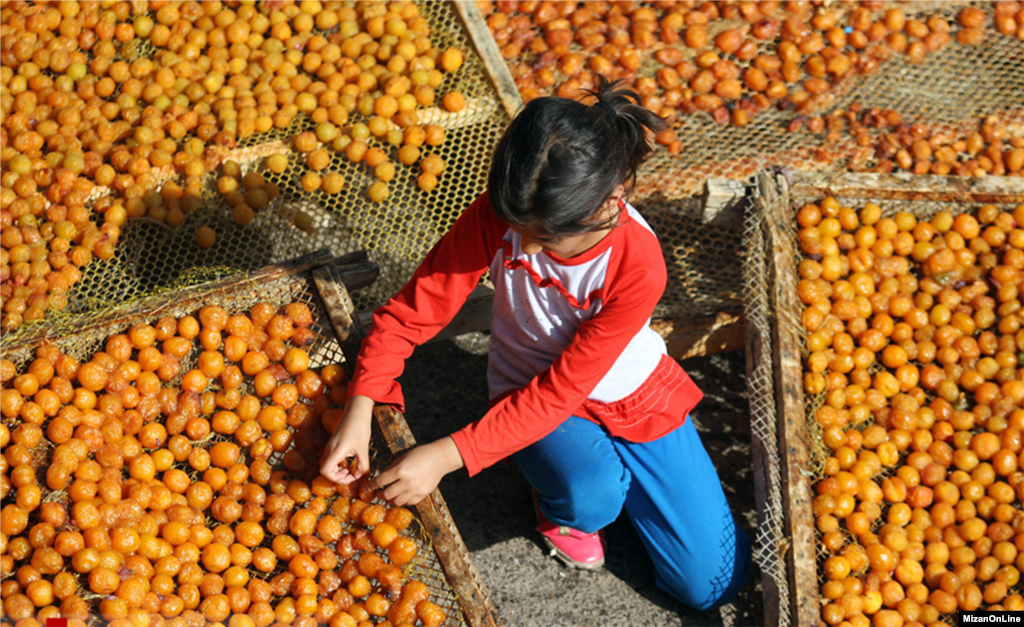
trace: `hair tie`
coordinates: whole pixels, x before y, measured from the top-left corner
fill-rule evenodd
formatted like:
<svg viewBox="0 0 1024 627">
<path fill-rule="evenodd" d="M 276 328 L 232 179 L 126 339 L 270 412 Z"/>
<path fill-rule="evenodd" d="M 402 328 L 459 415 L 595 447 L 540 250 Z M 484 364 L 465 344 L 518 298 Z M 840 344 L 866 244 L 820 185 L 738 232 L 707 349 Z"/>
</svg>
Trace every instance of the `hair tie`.
<svg viewBox="0 0 1024 627">
<path fill-rule="evenodd" d="M 596 106 L 600 107 L 610 113 L 613 117 L 617 117 L 618 113 L 615 107 L 608 102 L 604 100 L 599 100 L 596 102 Z"/>
</svg>

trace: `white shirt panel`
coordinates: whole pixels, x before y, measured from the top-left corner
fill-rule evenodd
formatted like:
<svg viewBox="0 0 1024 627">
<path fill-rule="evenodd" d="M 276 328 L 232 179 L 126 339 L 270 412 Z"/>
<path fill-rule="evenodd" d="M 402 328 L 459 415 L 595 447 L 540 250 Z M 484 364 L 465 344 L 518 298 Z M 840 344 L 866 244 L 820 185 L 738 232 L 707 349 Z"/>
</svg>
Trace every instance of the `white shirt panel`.
<svg viewBox="0 0 1024 627">
<path fill-rule="evenodd" d="M 571 342 L 579 326 L 599 312 L 603 304 L 599 296 L 605 285 L 612 248 L 581 264 L 565 264 L 557 262 L 544 253 L 528 255 L 522 251 L 520 235 L 510 229 L 505 237 L 512 250 L 507 260 L 502 249 L 492 262 L 490 270 L 495 292 L 488 377 L 491 399 L 523 386 L 550 366 Z M 606 403 L 620 400 L 635 391 L 654 371 L 666 351 L 664 340 L 646 324 L 634 337 L 609 371 L 590 395 L 591 400 Z M 651 230 L 636 210 L 627 205 L 630 217 Z M 565 294 L 574 298 L 581 307 L 572 304 Z M 514 265 L 523 264 L 513 269 L 506 267 L 506 260 Z"/>
</svg>

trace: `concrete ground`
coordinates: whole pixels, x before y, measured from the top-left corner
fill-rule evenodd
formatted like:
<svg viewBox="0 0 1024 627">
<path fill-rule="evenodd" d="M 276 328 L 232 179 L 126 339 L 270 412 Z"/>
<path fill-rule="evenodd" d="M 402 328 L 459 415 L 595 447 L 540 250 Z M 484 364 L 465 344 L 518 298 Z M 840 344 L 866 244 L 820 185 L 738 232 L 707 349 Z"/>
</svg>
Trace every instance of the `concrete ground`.
<svg viewBox="0 0 1024 627">
<path fill-rule="evenodd" d="M 755 568 L 750 580 L 734 602 L 718 610 L 700 613 L 683 605 L 655 586 L 652 566 L 640 540 L 625 514 L 606 530 L 609 544 L 605 567 L 591 573 L 570 569 L 548 556 L 534 528 L 536 524 L 528 484 L 513 463 L 501 463 L 470 479 L 464 471 L 448 476 L 439 486 L 505 627 L 578 627 L 597 625 L 658 627 L 681 626 L 754 626 L 764 624 L 760 572 Z M 424 443 L 442 437 L 479 417 L 486 408 L 486 335 L 471 334 L 421 347 L 409 361 L 401 381 L 407 397 L 406 418 L 417 440 Z M 739 352 L 683 361 L 683 365 L 706 394 L 692 415 L 721 478 L 734 512 L 752 536 L 756 522 L 743 352 Z"/>
</svg>

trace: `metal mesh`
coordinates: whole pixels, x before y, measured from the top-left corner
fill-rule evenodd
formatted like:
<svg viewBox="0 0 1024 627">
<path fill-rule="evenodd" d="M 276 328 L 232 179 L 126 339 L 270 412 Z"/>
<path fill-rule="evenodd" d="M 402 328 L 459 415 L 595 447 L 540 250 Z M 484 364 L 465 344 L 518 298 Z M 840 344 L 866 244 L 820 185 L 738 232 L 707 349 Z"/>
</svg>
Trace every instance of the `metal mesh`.
<svg viewBox="0 0 1024 627">
<path fill-rule="evenodd" d="M 988 203 L 954 203 L 930 201 L 908 201 L 887 199 L 874 201 L 882 208 L 882 217 L 892 217 L 902 211 L 911 213 L 919 220 L 927 220 L 940 211 L 947 211 L 955 216 L 964 213 L 976 213 L 978 208 Z M 824 404 L 825 393 L 813 396 L 805 396 L 805 415 L 807 419 L 811 458 L 812 483 L 816 483 L 826 478 L 823 464 L 832 453 L 823 441 L 823 428 L 813 418 L 815 411 Z M 872 200 L 861 198 L 848 198 L 836 196 L 841 206 L 847 206 L 858 210 Z M 883 499 L 880 518 L 871 522 L 871 531 L 876 532 L 884 525 L 891 506 Z M 817 553 L 819 567 L 831 554 L 821 542 L 823 534 L 816 529 Z M 906 452 L 901 455 L 896 466 L 882 469 L 874 478 L 878 482 L 893 474 L 898 466 L 906 462 Z M 809 202 L 815 202 L 821 199 L 800 195 L 794 195 L 793 203 L 794 211 Z M 784 316 L 787 327 L 799 331 L 803 337 L 803 329 L 798 316 Z M 860 546 L 858 537 L 842 528 L 846 545 Z M 821 568 L 818 572 L 819 590 L 828 580 Z M 956 615 L 944 615 L 943 619 L 950 624 L 955 624 Z M 869 371 L 873 374 L 885 368 L 877 362 Z M 864 428 L 874 421 L 860 425 L 850 425 L 851 428 Z M 1012 211 L 1015 205 L 1004 205 L 1000 209 Z M 795 251 L 800 249 L 796 244 L 796 233 L 792 233 Z M 802 346 L 805 358 L 807 353 L 806 348 Z"/>
<path fill-rule="evenodd" d="M 317 370 L 329 364 L 345 364 L 344 356 L 312 277 L 310 270 L 264 283 L 246 281 L 226 289 L 172 294 L 132 304 L 126 317 L 116 315 L 116 310 L 106 313 L 113 321 L 77 331 L 67 330 L 51 342 L 64 353 L 84 363 L 104 347 L 106 340 L 113 335 L 126 332 L 132 325 L 143 323 L 155 324 L 163 316 L 196 316 L 202 306 L 216 303 L 232 314 L 247 313 L 256 303 L 267 302 L 281 311 L 289 302 L 305 303 L 312 311 L 315 340 L 303 347 L 310 356 L 310 369 Z M 430 597 L 446 614 L 445 627 L 463 627 L 467 624 L 458 598 L 449 584 L 438 556 L 431 544 L 430 536 L 420 521 L 416 520 L 401 534 L 412 538 L 417 543 L 417 556 L 404 569 L 407 580 L 414 579 L 428 585 Z M 370 444 L 371 474 L 378 472 L 391 463 L 392 455 L 375 422 Z M 37 342 L 4 351 L 4 357 L 14 362 L 20 374 L 35 358 Z M 298 430 L 288 427 L 296 435 L 289 448 L 295 447 L 300 438 L 318 443 L 321 448 L 329 437 L 318 419 L 311 425 Z M 283 466 L 286 451 L 273 453 L 267 461 L 275 471 L 285 470 L 290 476 L 309 480 L 318 473 L 314 463 L 296 474 Z M 77 579 L 79 591 L 96 614 L 102 597 L 89 592 L 88 576 L 73 572 L 67 562 L 67 568 Z M 193 349 L 181 362 L 180 374 L 163 386 L 179 388 L 183 374 L 196 367 L 199 351 Z M 49 464 L 54 448 L 45 438 L 36 451 L 36 467 L 43 470 Z M 63 502 L 70 509 L 70 500 L 66 492 L 49 490 L 44 479 L 41 483 L 43 501 Z M 269 574 L 247 567 L 250 577 L 268 580 L 288 570 L 287 560 L 279 560 L 276 568 Z M 208 448 L 219 441 L 234 439 L 214 432 L 209 438 L 192 445 Z M 172 464 L 172 468 L 180 468 L 196 481 L 202 476 L 186 462 Z M 246 376 L 240 389 L 243 395 L 254 394 L 253 377 Z M 346 520 L 343 533 L 348 533 L 363 526 Z M 4 417 L 2 422 L 12 430 L 18 426 L 19 420 Z M 27 530 L 39 521 L 39 509 L 31 513 Z M 251 463 L 247 447 L 242 447 L 241 463 Z M 260 547 L 270 548 L 273 536 L 267 533 Z M 329 514 L 336 496 L 330 496 L 325 514 Z M 207 513 L 207 520 L 211 529 L 219 523 Z M 387 560 L 386 550 L 376 550 Z M 298 401 L 310 404 L 309 400 L 300 396 Z M 49 421 L 40 426 L 46 431 Z M 374 503 L 385 503 L 375 498 Z"/>
<path fill-rule="evenodd" d="M 709 175 L 744 179 L 767 165 L 777 164 L 800 170 L 829 171 L 845 170 L 853 157 L 864 152 L 847 133 L 839 142 L 826 142 L 822 134 L 786 131 L 792 120 L 848 107 L 853 103 L 895 110 L 909 123 L 921 122 L 933 125 L 976 125 L 979 116 L 1015 112 L 1013 121 L 1020 125 L 1021 104 L 1024 100 L 1024 76 L 1019 70 L 1024 48 L 1024 41 L 998 33 L 994 28 L 994 2 L 937 2 L 921 3 L 887 2 L 871 11 L 877 20 L 888 8 L 900 8 L 909 20 L 939 16 L 952 24 L 955 37 L 958 16 L 964 7 L 974 6 L 986 12 L 985 40 L 977 46 L 960 45 L 955 40 L 919 63 L 910 63 L 902 53 L 881 61 L 877 70 L 867 74 L 850 73 L 797 113 L 793 107 L 760 111 L 747 126 L 716 123 L 708 112 L 681 113 L 674 124 L 684 149 L 675 156 L 662 147 L 645 167 L 634 196 L 641 199 L 655 192 L 675 200 L 697 193 Z M 713 20 L 706 26 L 709 44 L 695 51 L 682 43 L 669 45 L 657 41 L 649 50 L 639 50 L 642 59 L 636 77 L 653 77 L 662 66 L 653 55 L 662 48 L 678 48 L 684 59 L 692 61 L 701 51 L 714 50 L 713 37 L 731 27 L 748 33 L 750 25 L 738 18 Z M 529 50 L 507 61 L 515 76 L 517 67 L 534 65 L 540 55 Z M 857 3 L 828 4 L 827 8 L 837 15 L 836 23 L 842 27 Z M 550 96 L 569 78 L 555 64 L 545 65 L 554 71 L 555 83 L 548 89 L 530 87 Z M 669 12 L 660 2 L 634 2 L 633 6 L 652 9 L 658 22 Z M 758 43 L 758 54 L 777 54 L 780 37 Z M 568 50 L 584 55 L 584 67 L 591 53 L 574 40 Z M 753 64 L 724 54 L 742 70 Z M 829 155 L 825 160 L 814 154 L 823 147 Z M 781 20 L 788 16 L 781 7 L 774 16 Z M 536 36 L 543 36 L 540 26 L 531 25 Z M 746 89 L 742 97 L 748 98 L 754 93 Z"/>
<path fill-rule="evenodd" d="M 742 225 L 736 224 L 723 227 L 706 224 L 700 216 L 698 199 L 692 198 L 677 202 L 661 199 L 650 198 L 635 202 L 637 208 L 658 236 L 665 257 L 669 275 L 666 291 L 655 313 L 658 317 L 675 318 L 715 313 L 724 309 L 739 310 L 741 303 L 741 253 L 737 246 L 742 234 Z"/>
<path fill-rule="evenodd" d="M 763 212 L 752 204 L 746 213 L 743 232 L 743 304 L 748 337 L 756 336 L 761 350 L 747 355 L 748 365 L 747 385 L 750 408 L 751 433 L 755 442 L 759 442 L 765 458 L 761 466 L 768 471 L 763 476 L 765 501 L 759 516 L 753 556 L 761 571 L 774 581 L 778 591 L 779 626 L 791 624 L 789 581 L 784 549 L 785 525 L 781 490 L 782 484 L 778 439 L 778 421 L 775 402 L 772 339 L 769 317 L 775 309 L 771 301 L 771 279 L 766 269 L 766 261 L 769 255 L 768 234 L 765 230 Z"/>
<path fill-rule="evenodd" d="M 131 219 L 124 225 L 114 258 L 108 261 L 95 260 L 84 268 L 82 281 L 72 289 L 67 314 L 91 313 L 120 304 L 125 300 L 188 283 L 197 268 L 248 271 L 324 248 L 338 256 L 357 250 L 369 250 L 371 260 L 381 265 L 381 276 L 375 284 L 353 296 L 359 309 L 375 309 L 402 286 L 431 247 L 463 211 L 485 189 L 491 151 L 509 121 L 478 56 L 472 53 L 472 46 L 451 3 L 419 2 L 420 12 L 430 23 L 432 45 L 442 50 L 454 46 L 466 52 L 463 64 L 456 73 L 445 73 L 437 97 L 456 89 L 466 97 L 466 107 L 458 113 L 448 113 L 436 107 L 420 110 L 419 125 L 442 125 L 447 137 L 441 146 L 422 145 L 422 155 L 437 153 L 446 163 L 436 188 L 424 193 L 416 184 L 420 166 L 403 166 L 392 153 L 389 157 L 396 166 L 396 176 L 388 185 L 391 195 L 381 203 L 371 202 L 365 190 L 375 179 L 365 163 L 352 163 L 342 154 L 334 154 L 327 170 L 339 172 L 346 178 L 345 188 L 338 194 L 302 191 L 300 177 L 307 172 L 304 155 L 291 150 L 293 136 L 316 125 L 301 113 L 289 128 L 261 133 L 242 140 L 237 148 L 226 152 L 225 157 L 241 163 L 243 173 L 255 170 L 280 187 L 282 195 L 245 227 L 233 224 L 230 208 L 215 188 L 216 174 L 206 176 L 202 206 L 189 214 L 187 223 L 174 227 L 146 218 Z M 269 173 L 264 164 L 265 156 L 281 153 L 289 155 L 289 168 L 281 174 Z M 207 250 L 196 246 L 195 231 L 202 226 L 212 227 L 218 236 L 215 245 Z M 303 232 L 290 223 L 297 210 L 311 215 L 315 234 Z M 348 124 L 368 121 L 357 109 L 350 115 Z"/>
</svg>

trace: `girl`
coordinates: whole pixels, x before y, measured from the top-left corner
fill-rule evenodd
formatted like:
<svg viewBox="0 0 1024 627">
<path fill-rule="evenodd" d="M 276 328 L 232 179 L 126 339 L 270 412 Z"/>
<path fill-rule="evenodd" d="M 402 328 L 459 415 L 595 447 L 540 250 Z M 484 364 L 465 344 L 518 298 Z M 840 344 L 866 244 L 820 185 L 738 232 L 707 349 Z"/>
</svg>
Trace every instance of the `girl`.
<svg viewBox="0 0 1024 627">
<path fill-rule="evenodd" d="M 488 375 L 491 407 L 482 418 L 450 436 L 407 451 L 372 481 L 389 501 L 399 505 L 417 503 L 434 490 L 443 476 L 464 466 L 471 475 L 511 455 L 533 487 L 544 542 L 570 565 L 589 569 L 604 564 L 604 536 L 599 530 L 615 520 L 624 506 L 654 562 L 658 586 L 690 606 L 704 610 L 728 602 L 745 582 L 750 570 L 750 540 L 732 518 L 718 477 L 687 414 L 703 395 L 679 365 L 667 355 L 664 342 L 648 325 L 666 285 L 667 269 L 655 234 L 623 195 L 651 150 L 647 139 L 666 122 L 638 104 L 638 95 L 599 78 L 593 107 L 564 98 L 538 98 L 528 103 L 507 129 L 495 151 L 486 192 L 473 203 L 429 253 L 409 283 L 374 315 L 372 331 L 362 344 L 344 416 L 327 447 L 320 470 L 330 480 L 346 484 L 367 473 L 372 404 L 393 404 L 402 412 L 403 396 L 396 381 L 409 354 L 449 323 L 487 270 L 495 288 Z"/>
</svg>

